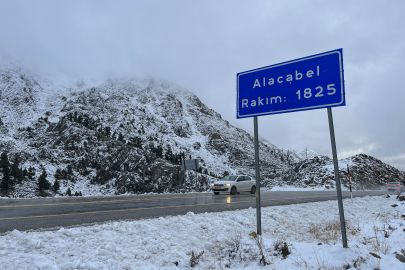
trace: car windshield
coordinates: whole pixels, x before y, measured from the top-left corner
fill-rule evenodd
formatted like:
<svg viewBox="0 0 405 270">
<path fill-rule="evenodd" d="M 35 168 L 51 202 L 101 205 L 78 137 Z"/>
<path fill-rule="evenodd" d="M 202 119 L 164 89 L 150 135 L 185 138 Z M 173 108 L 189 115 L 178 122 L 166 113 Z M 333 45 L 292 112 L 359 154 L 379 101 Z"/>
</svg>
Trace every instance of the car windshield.
<svg viewBox="0 0 405 270">
<path fill-rule="evenodd" d="M 395 185 L 399 185 L 401 183 L 399 182 L 391 182 L 388 184 Z"/>
<path fill-rule="evenodd" d="M 228 175 L 226 176 L 220 180 L 224 180 L 235 181 L 236 180 L 238 176 Z"/>
</svg>

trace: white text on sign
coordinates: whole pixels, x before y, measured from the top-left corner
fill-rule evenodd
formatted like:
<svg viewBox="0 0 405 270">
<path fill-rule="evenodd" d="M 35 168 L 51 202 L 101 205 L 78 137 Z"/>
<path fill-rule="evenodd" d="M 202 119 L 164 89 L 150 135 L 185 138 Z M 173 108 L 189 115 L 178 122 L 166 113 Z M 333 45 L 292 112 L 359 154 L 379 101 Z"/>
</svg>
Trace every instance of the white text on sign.
<svg viewBox="0 0 405 270">
<path fill-rule="evenodd" d="M 261 86 L 260 81 L 259 79 L 256 79 L 254 83 L 253 88 L 258 87 L 266 86 L 266 79 L 267 78 L 263 77 L 262 84 Z M 299 73 L 296 69 L 295 74 L 295 80 L 300 80 L 303 78 L 303 74 L 301 73 Z M 289 74 L 287 75 L 286 76 L 285 81 L 289 82 L 293 81 L 293 75 Z M 276 80 L 277 83 L 283 83 L 284 81 L 284 76 L 278 76 Z M 314 72 L 313 70 L 309 70 L 306 72 L 306 76 L 309 78 L 313 76 Z M 274 85 L 275 83 L 275 79 L 273 78 L 269 78 L 267 84 L 268 85 Z M 317 76 L 319 76 L 319 66 L 317 66 Z"/>
</svg>

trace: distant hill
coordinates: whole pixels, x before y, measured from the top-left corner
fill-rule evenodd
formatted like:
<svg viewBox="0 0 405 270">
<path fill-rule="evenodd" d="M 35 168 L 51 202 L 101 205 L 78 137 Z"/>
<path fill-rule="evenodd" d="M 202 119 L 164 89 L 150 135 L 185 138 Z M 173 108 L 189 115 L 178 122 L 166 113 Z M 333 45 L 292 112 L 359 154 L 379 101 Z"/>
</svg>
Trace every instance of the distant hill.
<svg viewBox="0 0 405 270">
<path fill-rule="evenodd" d="M 300 150 L 290 150 L 294 153 L 300 158 L 303 160 L 304 159 L 312 159 L 316 157 L 321 156 L 320 154 L 313 150 L 309 149 L 304 149 Z"/>
<path fill-rule="evenodd" d="M 390 181 L 399 181 L 405 184 L 405 173 L 397 169 L 390 165 L 384 163 L 380 160 L 364 154 L 360 154 L 344 159 L 338 161 L 342 186 L 348 188 L 348 167 L 350 171 L 352 184 L 352 188 L 356 190 L 371 189 L 379 189 L 384 186 Z M 316 156 L 312 159 L 303 160 L 299 162 L 292 168 L 285 171 L 280 175 L 271 181 L 266 181 L 266 185 L 270 187 L 287 185 L 300 188 L 319 187 L 327 189 L 336 189 L 336 184 L 334 174 L 334 169 L 333 160 L 325 156 Z"/>
</svg>

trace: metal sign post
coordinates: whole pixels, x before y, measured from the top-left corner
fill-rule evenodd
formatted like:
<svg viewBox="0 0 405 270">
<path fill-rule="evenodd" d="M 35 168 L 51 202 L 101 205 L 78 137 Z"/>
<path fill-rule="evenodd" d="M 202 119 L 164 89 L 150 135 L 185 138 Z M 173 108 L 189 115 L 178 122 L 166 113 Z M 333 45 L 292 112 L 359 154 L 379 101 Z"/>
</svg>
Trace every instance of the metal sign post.
<svg viewBox="0 0 405 270">
<path fill-rule="evenodd" d="M 347 244 L 346 231 L 344 213 L 343 204 L 342 200 L 341 185 L 339 171 L 337 155 L 335 137 L 334 130 L 332 113 L 332 109 L 331 108 L 327 108 L 329 124 L 331 143 L 333 158 L 335 177 L 337 192 L 338 204 L 340 219 L 342 237 L 343 247 L 347 249 Z"/>
<path fill-rule="evenodd" d="M 347 164 L 348 177 L 349 181 L 349 185 L 351 197 L 351 201 L 353 197 L 352 194 L 352 190 L 351 179 L 349 167 Z"/>
<path fill-rule="evenodd" d="M 197 171 L 199 168 L 199 159 L 191 159 L 189 160 L 183 160 L 182 163 L 182 169 L 185 173 L 186 170 L 195 170 L 195 174 L 196 180 L 197 178 Z M 197 180 L 196 181 L 195 179 L 195 183 L 197 183 Z M 185 181 L 185 178 L 184 179 Z"/>
<path fill-rule="evenodd" d="M 198 183 L 198 176 L 197 171 L 198 167 L 197 162 L 198 164 L 197 159 L 194 159 L 195 167 L 195 185 L 199 184 Z"/>
<path fill-rule="evenodd" d="M 340 182 L 331 107 L 345 106 L 345 95 L 343 61 L 343 49 L 339 49 L 327 52 L 243 72 L 237 74 L 237 100 L 236 109 L 237 119 L 250 117 L 254 117 L 254 133 L 256 175 L 256 196 L 257 218 L 257 233 L 261 235 L 260 184 L 257 116 L 260 116 L 324 108 L 328 110 L 329 123 L 337 189 L 343 246 L 347 248 L 347 243 Z"/>
<path fill-rule="evenodd" d="M 257 222 L 257 234 L 261 236 L 261 209 L 260 188 L 260 181 L 259 160 L 259 153 L 258 132 L 258 121 L 257 117 L 254 117 L 254 139 L 255 157 L 255 161 L 256 181 L 256 202 Z"/>
</svg>

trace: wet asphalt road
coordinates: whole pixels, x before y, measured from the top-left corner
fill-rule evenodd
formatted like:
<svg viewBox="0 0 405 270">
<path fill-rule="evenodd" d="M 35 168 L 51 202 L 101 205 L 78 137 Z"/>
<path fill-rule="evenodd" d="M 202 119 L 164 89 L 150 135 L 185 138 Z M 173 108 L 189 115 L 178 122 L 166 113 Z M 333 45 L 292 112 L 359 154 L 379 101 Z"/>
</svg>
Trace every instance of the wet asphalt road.
<svg viewBox="0 0 405 270">
<path fill-rule="evenodd" d="M 55 229 L 88 224 L 100 223 L 115 220 L 133 220 L 172 215 L 183 215 L 190 211 L 195 213 L 216 212 L 256 207 L 255 195 L 244 193 L 235 196 L 227 195 L 214 195 L 210 193 L 194 193 L 188 194 L 141 195 L 135 196 L 76 197 L 60 198 L 26 199 L 0 199 L 0 234 L 16 229 L 21 231 L 45 229 Z M 336 191 L 310 191 L 300 192 L 282 191 L 265 192 L 261 191 L 261 207 L 333 200 L 337 200 Z M 353 197 L 373 196 L 386 194 L 386 191 L 380 190 L 376 191 L 353 191 Z M 343 192 L 343 198 L 350 198 L 350 192 Z"/>
</svg>

